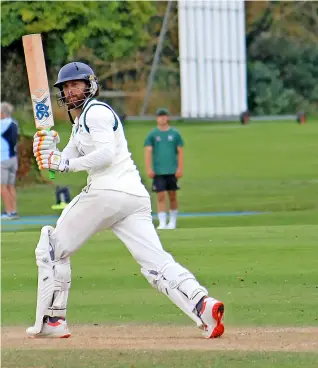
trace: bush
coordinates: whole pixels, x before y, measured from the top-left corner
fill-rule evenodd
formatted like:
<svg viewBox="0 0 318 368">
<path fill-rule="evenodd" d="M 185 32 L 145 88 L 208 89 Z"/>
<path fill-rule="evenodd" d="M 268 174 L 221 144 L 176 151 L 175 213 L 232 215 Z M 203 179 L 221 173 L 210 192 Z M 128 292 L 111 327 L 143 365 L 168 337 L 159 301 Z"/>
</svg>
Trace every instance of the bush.
<svg viewBox="0 0 318 368">
<path fill-rule="evenodd" d="M 318 109 L 318 71 L 316 65 L 318 65 L 318 48 L 306 45 L 299 44 L 287 39 L 263 36 L 256 41 L 250 47 L 248 53 L 249 58 L 248 69 L 248 98 L 249 108 L 251 112 L 258 115 L 267 114 L 293 114 L 300 110 L 308 112 L 316 112 Z"/>
<path fill-rule="evenodd" d="M 6 62 L 2 63 L 1 72 L 2 84 L 3 88 L 1 88 L 1 100 L 6 101 L 16 106 L 21 106 L 23 107 L 26 102 L 31 104 L 28 80 L 25 67 L 24 61 L 20 55 L 13 53 L 9 53 L 6 57 Z"/>
</svg>

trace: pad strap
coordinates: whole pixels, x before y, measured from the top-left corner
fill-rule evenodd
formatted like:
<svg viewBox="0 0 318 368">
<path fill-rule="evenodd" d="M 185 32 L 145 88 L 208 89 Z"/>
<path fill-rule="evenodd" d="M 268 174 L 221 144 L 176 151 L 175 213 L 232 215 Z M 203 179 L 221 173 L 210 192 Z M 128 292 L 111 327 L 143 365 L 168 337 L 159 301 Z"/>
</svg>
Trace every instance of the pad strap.
<svg viewBox="0 0 318 368">
<path fill-rule="evenodd" d="M 200 327 L 204 324 L 198 316 L 195 308 L 198 301 L 204 296 L 208 294 L 207 290 L 200 285 L 193 275 L 186 269 L 177 263 L 170 263 L 163 268 L 160 272 L 153 270 L 146 271 L 148 270 L 141 269 L 141 271 L 151 285 L 159 291 L 168 296 L 171 301 L 176 305 L 196 323 Z"/>
</svg>

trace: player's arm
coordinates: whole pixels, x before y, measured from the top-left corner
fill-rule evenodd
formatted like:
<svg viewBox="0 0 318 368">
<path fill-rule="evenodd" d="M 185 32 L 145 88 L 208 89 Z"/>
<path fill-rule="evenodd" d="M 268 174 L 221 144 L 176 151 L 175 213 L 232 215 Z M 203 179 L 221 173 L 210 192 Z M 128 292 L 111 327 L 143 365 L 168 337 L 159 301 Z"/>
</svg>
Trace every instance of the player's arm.
<svg viewBox="0 0 318 368">
<path fill-rule="evenodd" d="M 178 146 L 177 148 L 178 156 L 178 165 L 176 173 L 176 177 L 179 178 L 181 178 L 183 176 L 184 158 L 184 151 L 182 146 Z"/>
<path fill-rule="evenodd" d="M 153 151 L 152 138 L 151 134 L 149 134 L 145 141 L 144 146 L 145 146 L 144 150 L 145 164 L 146 172 L 148 176 L 148 177 L 153 178 L 155 175 L 152 168 L 152 155 Z"/>
<path fill-rule="evenodd" d="M 178 134 L 177 141 L 177 146 L 178 164 L 176 174 L 175 174 L 177 178 L 181 178 L 183 176 L 184 160 L 184 148 L 183 150 L 184 143 L 182 138 L 180 134 Z"/>
<path fill-rule="evenodd" d="M 115 122 L 114 114 L 103 106 L 94 106 L 86 113 L 86 124 L 88 128 L 94 144 L 95 150 L 85 156 L 79 157 L 72 157 L 75 152 L 73 142 L 69 142 L 67 149 L 61 152 L 56 149 L 56 137 L 52 137 L 52 131 L 45 133 L 48 136 L 43 140 L 43 136 L 35 137 L 34 142 L 34 152 L 40 169 L 50 169 L 61 172 L 76 171 L 84 171 L 94 168 L 105 167 L 111 165 L 115 154 L 115 138 L 113 129 Z"/>
<path fill-rule="evenodd" d="M 89 134 L 90 134 L 95 147 L 94 151 L 84 156 L 77 158 L 69 159 L 69 171 L 85 171 L 90 169 L 110 166 L 112 164 L 115 154 L 115 137 L 114 132 L 115 118 L 113 113 L 108 109 L 103 106 L 93 106 L 87 111 L 86 118 L 86 124 L 89 129 Z"/>
<path fill-rule="evenodd" d="M 69 141 L 65 147 L 62 152 L 62 155 L 68 158 L 69 159 L 75 158 L 79 157 L 79 152 L 77 148 L 75 143 L 74 143 L 72 135 L 71 135 L 69 139 Z"/>
</svg>

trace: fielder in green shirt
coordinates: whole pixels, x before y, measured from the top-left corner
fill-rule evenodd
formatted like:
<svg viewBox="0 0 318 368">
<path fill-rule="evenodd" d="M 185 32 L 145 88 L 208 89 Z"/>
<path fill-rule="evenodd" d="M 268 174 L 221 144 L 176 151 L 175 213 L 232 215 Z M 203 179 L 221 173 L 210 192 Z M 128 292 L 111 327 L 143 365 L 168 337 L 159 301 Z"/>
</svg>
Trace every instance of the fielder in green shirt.
<svg viewBox="0 0 318 368">
<path fill-rule="evenodd" d="M 157 118 L 157 128 L 153 129 L 147 137 L 144 144 L 145 148 L 145 162 L 147 174 L 153 181 L 152 190 L 157 193 L 157 209 L 159 221 L 158 229 L 175 229 L 178 210 L 177 196 L 176 191 L 179 189 L 177 181 L 183 176 L 183 147 L 184 143 L 180 133 L 169 125 L 169 116 L 168 109 L 158 109 L 156 114 Z M 166 193 L 167 191 L 170 203 L 170 217 L 169 222 L 167 225 L 166 202 Z"/>
</svg>

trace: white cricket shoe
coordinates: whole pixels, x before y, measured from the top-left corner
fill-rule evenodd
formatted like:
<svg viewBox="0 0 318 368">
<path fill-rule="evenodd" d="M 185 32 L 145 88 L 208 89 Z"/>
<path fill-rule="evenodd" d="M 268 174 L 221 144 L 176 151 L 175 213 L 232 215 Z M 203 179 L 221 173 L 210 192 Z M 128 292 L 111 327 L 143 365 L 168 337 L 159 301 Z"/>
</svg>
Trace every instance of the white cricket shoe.
<svg viewBox="0 0 318 368">
<path fill-rule="evenodd" d="M 166 229 L 176 229 L 176 225 L 172 223 L 169 222 L 167 226 L 166 225 Z"/>
<path fill-rule="evenodd" d="M 201 311 L 199 312 L 199 316 L 204 323 L 203 330 L 203 336 L 206 338 L 216 338 L 221 336 L 224 332 L 224 323 L 223 325 L 222 320 L 224 313 L 224 304 L 221 302 L 214 299 L 210 297 L 206 297 L 203 302 Z"/>
<path fill-rule="evenodd" d="M 29 327 L 26 331 L 27 335 L 32 338 L 67 338 L 71 336 L 71 334 L 67 326 L 67 322 L 63 319 L 58 319 L 56 316 L 55 318 L 49 317 L 43 324 L 42 329 L 40 333 L 34 333 L 34 327 Z"/>
<path fill-rule="evenodd" d="M 156 228 L 159 230 L 166 229 L 167 228 L 166 225 L 162 224 L 158 224 L 160 225 Z"/>
</svg>

